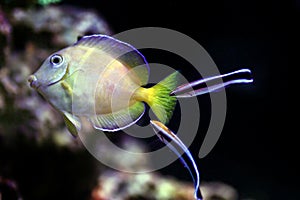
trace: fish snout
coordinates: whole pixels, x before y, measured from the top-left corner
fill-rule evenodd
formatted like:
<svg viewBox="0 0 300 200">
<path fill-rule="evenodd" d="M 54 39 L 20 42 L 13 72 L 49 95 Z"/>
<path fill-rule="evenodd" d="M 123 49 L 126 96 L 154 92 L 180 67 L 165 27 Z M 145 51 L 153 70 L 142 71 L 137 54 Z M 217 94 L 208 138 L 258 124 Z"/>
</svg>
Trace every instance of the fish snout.
<svg viewBox="0 0 300 200">
<path fill-rule="evenodd" d="M 32 75 L 31 74 L 28 78 L 28 82 L 30 83 L 30 87 L 35 88 L 33 89 L 37 89 L 39 85 L 38 86 L 38 82 L 36 76 Z"/>
</svg>

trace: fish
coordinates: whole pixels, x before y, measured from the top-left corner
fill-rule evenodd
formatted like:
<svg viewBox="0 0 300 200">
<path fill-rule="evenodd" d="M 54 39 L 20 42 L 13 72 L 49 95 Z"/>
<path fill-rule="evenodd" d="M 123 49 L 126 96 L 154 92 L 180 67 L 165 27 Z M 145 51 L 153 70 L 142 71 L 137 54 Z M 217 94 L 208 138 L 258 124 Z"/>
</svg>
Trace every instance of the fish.
<svg viewBox="0 0 300 200">
<path fill-rule="evenodd" d="M 198 168 L 194 159 L 192 155 L 186 146 L 181 140 L 178 136 L 162 123 L 156 120 L 150 120 L 151 125 L 154 131 L 161 141 L 167 145 L 178 157 L 183 164 L 188 170 L 192 178 L 193 179 L 195 192 L 194 193 L 194 198 L 198 200 L 202 200 L 203 198 L 200 189 L 200 174 Z M 177 149 L 178 147 L 186 154 L 192 167 L 191 169 L 185 160 L 181 155 Z M 176 146 L 172 145 L 168 140 L 173 141 Z"/>
<path fill-rule="evenodd" d="M 243 84 L 252 83 L 253 81 L 252 73 L 250 69 L 241 69 L 232 72 L 220 75 L 213 76 L 206 78 L 201 79 L 188 83 L 179 86 L 170 93 L 170 95 L 174 95 L 178 98 L 188 98 L 197 96 L 202 95 L 207 93 L 219 91 L 230 85 L 235 84 Z M 198 87 L 198 89 L 192 90 L 190 90 L 194 87 Z"/>
<path fill-rule="evenodd" d="M 160 122 L 167 124 L 171 118 L 178 98 L 195 96 L 219 89 L 235 83 L 247 83 L 252 80 L 242 78 L 234 79 L 207 87 L 205 86 L 195 91 L 187 91 L 192 87 L 200 85 L 204 85 L 207 81 L 217 80 L 235 74 L 252 73 L 247 69 L 240 70 L 228 74 L 211 77 L 178 86 L 178 71 L 174 72 L 158 83 L 150 88 L 143 87 L 148 83 L 150 70 L 149 65 L 144 56 L 136 48 L 129 44 L 107 35 L 96 34 L 81 37 L 72 45 L 58 51 L 49 56 L 35 73 L 29 76 L 28 81 L 31 87 L 39 93 L 61 114 L 70 133 L 76 138 L 81 128 L 81 124 L 80 117 L 87 117 L 95 129 L 112 132 L 124 129 L 134 124 L 142 117 L 145 112 L 145 103 L 148 104 Z"/>
<path fill-rule="evenodd" d="M 195 199 L 202 200 L 200 188 L 200 174 L 193 156 L 183 142 L 166 125 L 170 120 L 173 114 L 176 104 L 177 98 L 189 98 L 212 92 L 218 91 L 230 85 L 240 83 L 250 83 L 254 80 L 251 76 L 251 70 L 247 69 L 243 69 L 222 75 L 217 75 L 184 84 L 178 86 L 178 76 L 179 72 L 175 71 L 155 85 L 149 88 L 144 86 L 148 83 L 150 70 L 149 65 L 144 56 L 136 48 L 129 44 L 107 35 L 96 34 L 82 37 L 72 45 L 64 48 L 50 55 L 42 64 L 36 72 L 28 77 L 29 85 L 39 93 L 62 115 L 67 128 L 75 138 L 82 127 L 80 117 L 87 117 L 95 129 L 112 132 L 122 130 L 136 123 L 145 114 L 145 104 L 149 105 L 158 120 L 149 120 L 156 135 L 179 157 L 181 161 L 190 173 L 194 182 L 195 190 L 194 195 Z M 188 161 L 181 157 L 180 149 L 187 155 Z M 168 142 L 167 140 L 173 141 L 175 146 Z M 189 167 L 188 162 L 193 166 Z"/>
<path fill-rule="evenodd" d="M 134 124 L 141 118 L 145 111 L 145 103 L 149 105 L 155 115 L 161 122 L 166 124 L 170 120 L 176 104 L 176 97 L 170 95 L 171 91 L 177 86 L 178 71 L 174 72 L 152 87 L 148 88 L 142 86 L 147 85 L 149 74 L 149 66 L 144 56 L 135 48 L 129 44 L 106 35 L 97 34 L 82 37 L 72 45 L 62 49 L 50 55 L 42 64 L 37 71 L 28 78 L 29 85 L 39 93 L 61 114 L 70 133 L 76 138 L 82 127 L 80 117 L 87 117 L 95 129 L 112 132 L 124 129 Z"/>
</svg>

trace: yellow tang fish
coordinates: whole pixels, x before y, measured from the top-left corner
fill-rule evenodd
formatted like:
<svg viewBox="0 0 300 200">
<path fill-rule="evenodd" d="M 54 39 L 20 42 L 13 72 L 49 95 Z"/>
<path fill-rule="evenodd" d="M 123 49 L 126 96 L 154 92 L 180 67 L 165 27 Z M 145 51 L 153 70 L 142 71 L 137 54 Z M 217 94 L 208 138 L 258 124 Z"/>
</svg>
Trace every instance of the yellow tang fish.
<svg viewBox="0 0 300 200">
<path fill-rule="evenodd" d="M 28 78 L 31 87 L 35 89 L 57 110 L 63 115 L 67 127 L 73 136 L 77 136 L 81 127 L 80 116 L 87 117 L 96 129 L 107 131 L 115 131 L 123 129 L 132 125 L 137 122 L 144 113 L 145 109 L 144 102 L 148 104 L 156 116 L 163 123 L 167 123 L 171 118 L 176 102 L 176 97 L 169 94 L 176 86 L 178 72 L 174 72 L 156 85 L 150 88 L 141 87 L 147 84 L 149 73 L 149 66 L 143 55 L 136 49 L 128 44 L 108 36 L 104 35 L 92 35 L 83 37 L 73 45 L 65 48 L 49 56 L 38 70 Z"/>
</svg>

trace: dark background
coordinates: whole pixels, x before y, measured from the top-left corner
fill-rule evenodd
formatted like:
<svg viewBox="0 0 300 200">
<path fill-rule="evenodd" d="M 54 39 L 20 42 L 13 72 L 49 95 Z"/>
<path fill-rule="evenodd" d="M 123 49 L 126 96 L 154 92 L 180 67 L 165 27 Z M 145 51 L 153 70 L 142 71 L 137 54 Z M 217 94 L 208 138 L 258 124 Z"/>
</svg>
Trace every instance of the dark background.
<svg viewBox="0 0 300 200">
<path fill-rule="evenodd" d="M 288 111 L 289 107 L 289 85 L 288 81 L 290 60 L 289 55 L 290 50 L 289 45 L 292 30 L 289 25 L 292 21 L 294 11 L 287 1 L 240 1 L 236 0 L 224 1 L 173 1 L 169 0 L 151 1 L 110 1 L 100 1 L 96 7 L 112 27 L 116 33 L 133 28 L 151 26 L 170 28 L 181 32 L 191 37 L 197 41 L 206 49 L 217 65 L 222 74 L 240 68 L 250 68 L 253 72 L 254 81 L 252 85 L 235 86 L 227 89 L 228 110 L 224 130 L 216 146 L 208 156 L 198 162 L 204 180 L 219 180 L 233 185 L 240 193 L 242 197 L 251 197 L 255 199 L 296 199 L 296 168 L 292 163 L 292 153 L 291 134 Z M 191 147 L 192 154 L 197 155 L 199 150 L 204 131 L 208 121 L 203 120 L 200 125 L 199 135 Z M 176 173 L 181 167 L 180 163 L 174 163 L 164 171 Z M 92 1 L 76 2 L 88 7 Z M 172 65 L 179 65 L 171 60 L 160 60 Z M 203 106 L 200 111 L 209 112 L 205 108 L 205 103 L 199 104 Z M 208 97 L 199 97 L 200 102 Z"/>
<path fill-rule="evenodd" d="M 95 7 L 106 19 L 116 33 L 132 28 L 152 26 L 174 29 L 191 37 L 197 41 L 206 49 L 217 65 L 221 73 L 224 73 L 241 68 L 250 68 L 253 72 L 254 81 L 252 85 L 235 86 L 227 89 L 228 110 L 224 130 L 216 146 L 208 156 L 198 161 L 203 180 L 219 180 L 233 185 L 243 197 L 251 197 L 255 199 L 296 199 L 296 168 L 292 163 L 291 134 L 288 111 L 289 103 L 288 81 L 290 60 L 289 55 L 290 50 L 289 45 L 291 30 L 289 25 L 293 18 L 294 11 L 288 2 L 278 1 L 240 1 L 236 0 L 224 1 L 173 1 L 169 0 L 151 1 L 104 1 L 99 1 Z M 199 135 L 191 147 L 193 154 L 197 156 L 205 128 L 209 122 L 204 120 L 200 124 Z M 181 166 L 178 161 L 161 172 L 178 174 Z M 153 57 L 155 61 L 159 60 L 170 65 L 179 65 L 167 56 Z M 202 112 L 209 118 L 209 109 L 205 109 L 207 96 L 199 97 Z M 96 1 L 74 1 L 81 5 L 88 7 Z"/>
<path fill-rule="evenodd" d="M 221 73 L 225 73 L 242 68 L 250 68 L 253 72 L 254 83 L 250 85 L 240 85 L 227 88 L 227 115 L 224 129 L 218 142 L 210 154 L 206 157 L 197 161 L 204 181 L 222 181 L 235 187 L 242 198 L 246 197 L 260 200 L 277 199 L 296 199 L 296 188 L 298 180 L 296 176 L 296 166 L 291 162 L 299 157 L 293 156 L 295 149 L 292 143 L 292 135 L 297 133 L 290 128 L 292 118 L 289 114 L 290 100 L 289 96 L 290 56 L 291 51 L 290 47 L 292 28 L 289 24 L 296 18 L 295 12 L 297 8 L 287 1 L 240 1 L 236 0 L 222 1 L 190 1 L 168 0 L 137 1 L 81 0 L 64 0 L 61 4 L 76 5 L 97 10 L 111 26 L 115 33 L 134 28 L 152 26 L 173 29 L 185 34 L 194 39 L 205 48 L 217 65 Z M 197 156 L 209 121 L 209 95 L 198 97 L 201 106 L 202 118 L 198 135 L 190 149 L 193 155 Z M 149 62 L 161 62 L 175 67 L 180 65 L 183 61 L 167 53 L 163 56 L 154 52 L 146 56 Z M 183 169 L 179 161 L 161 170 L 162 173 L 175 175 L 180 179 L 190 180 L 189 175 L 177 173 Z M 79 156 L 72 168 L 79 166 L 76 173 L 87 173 L 90 177 L 92 172 L 85 172 L 84 166 L 79 165 L 83 156 Z M 53 176 L 71 177 L 73 172 L 69 174 L 54 174 Z M 199 78 L 190 72 L 191 81 Z M 49 157 L 49 163 L 57 158 Z M 43 162 L 39 173 L 43 173 Z M 40 152 L 41 156 L 48 152 Z"/>
</svg>

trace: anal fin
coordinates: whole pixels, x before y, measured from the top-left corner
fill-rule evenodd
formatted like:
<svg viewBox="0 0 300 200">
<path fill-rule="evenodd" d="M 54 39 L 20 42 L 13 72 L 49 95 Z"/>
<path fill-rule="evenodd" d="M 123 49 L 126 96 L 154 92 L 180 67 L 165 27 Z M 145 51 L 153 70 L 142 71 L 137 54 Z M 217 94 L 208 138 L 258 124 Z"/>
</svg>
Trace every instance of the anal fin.
<svg viewBox="0 0 300 200">
<path fill-rule="evenodd" d="M 90 120 L 95 128 L 104 131 L 108 131 L 112 132 L 124 129 L 136 123 L 141 117 L 144 114 L 145 110 L 145 106 L 143 102 L 136 102 L 128 108 L 123 109 L 115 112 L 106 114 L 102 114 L 90 117 Z"/>
</svg>

